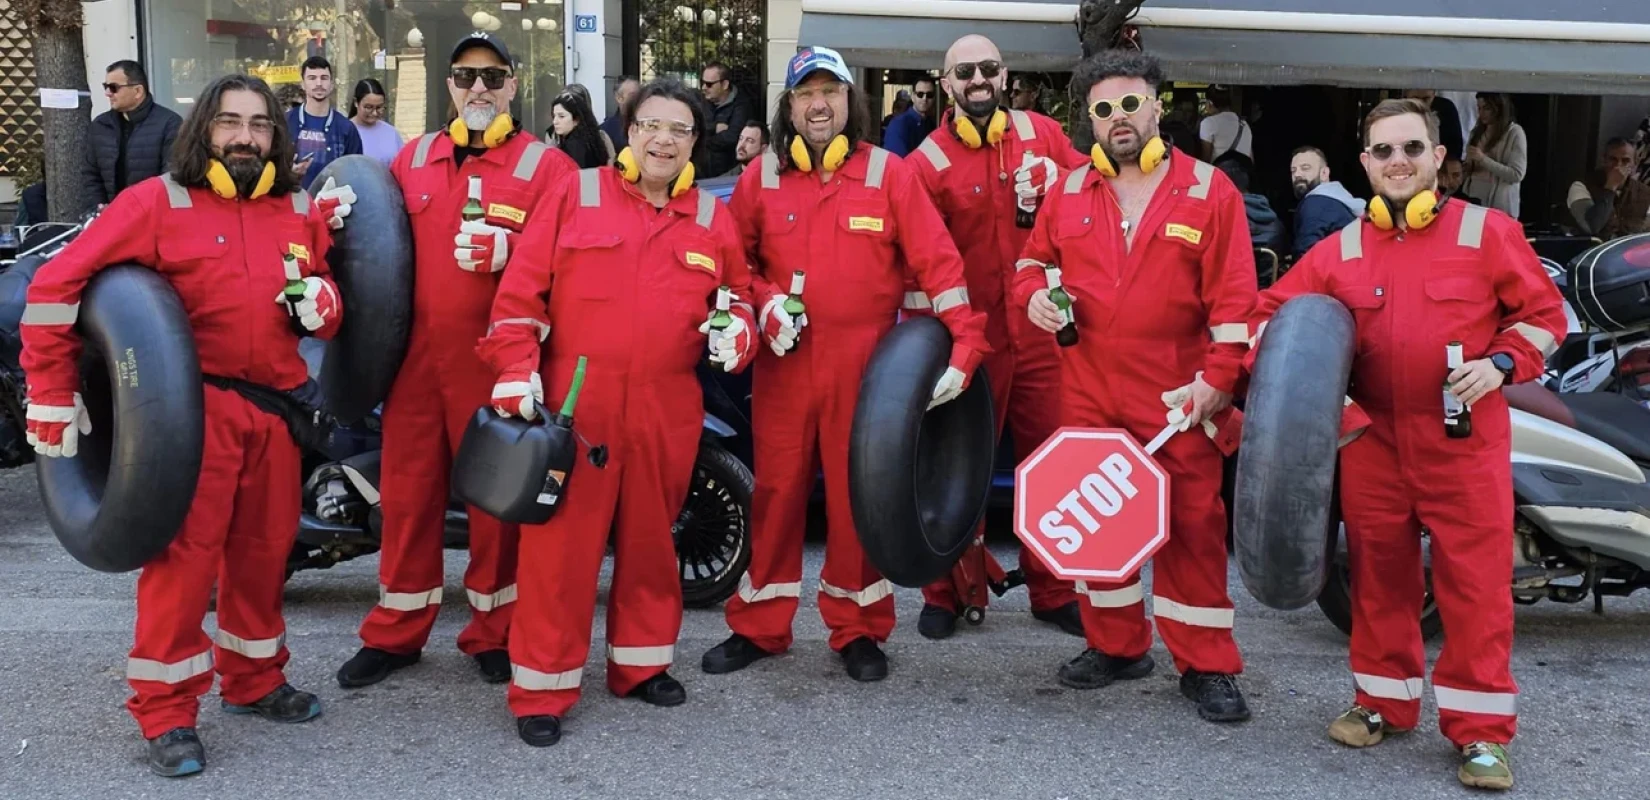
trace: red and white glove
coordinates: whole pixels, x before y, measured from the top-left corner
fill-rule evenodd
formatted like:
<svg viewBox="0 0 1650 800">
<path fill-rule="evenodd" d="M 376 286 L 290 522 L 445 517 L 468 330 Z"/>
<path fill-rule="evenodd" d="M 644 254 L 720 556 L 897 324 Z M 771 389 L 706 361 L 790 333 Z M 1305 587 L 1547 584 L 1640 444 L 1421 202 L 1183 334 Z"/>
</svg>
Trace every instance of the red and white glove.
<svg viewBox="0 0 1650 800">
<path fill-rule="evenodd" d="M 522 366 L 505 370 L 497 379 L 491 397 L 491 403 L 496 413 L 503 417 L 514 416 L 531 421 L 537 418 L 536 402 L 542 404 L 544 399 L 541 379 L 538 373 L 530 367 Z"/>
<path fill-rule="evenodd" d="M 470 272 L 495 273 L 504 270 L 509 254 L 509 233 L 507 229 L 489 224 L 481 220 L 465 221 L 455 239 L 456 250 L 454 254 L 460 268 Z"/>
<path fill-rule="evenodd" d="M 789 297 L 785 294 L 777 294 L 765 304 L 759 316 L 759 322 L 763 337 L 777 356 L 782 356 L 795 347 L 798 336 L 807 323 L 806 312 L 798 318 L 793 318 L 784 310 L 783 305 Z"/>
<path fill-rule="evenodd" d="M 330 176 L 316 196 L 316 204 L 329 229 L 336 230 L 343 228 L 345 218 L 349 216 L 353 205 L 358 200 L 350 185 L 337 186 L 334 177 Z"/>
<path fill-rule="evenodd" d="M 752 332 L 741 316 L 735 314 L 729 327 L 717 332 L 711 328 L 709 318 L 699 327 L 699 332 L 707 335 L 711 362 L 721 365 L 725 372 L 732 372 L 747 356 L 753 343 Z"/>
<path fill-rule="evenodd" d="M 341 303 L 335 289 L 326 281 L 314 275 L 303 279 L 305 286 L 305 291 L 301 299 L 295 302 L 289 301 L 284 291 L 276 296 L 276 302 L 285 306 L 289 314 L 295 317 L 306 330 L 313 332 L 321 329 L 337 316 Z"/>
<path fill-rule="evenodd" d="M 1050 191 L 1058 178 L 1057 167 L 1051 159 L 1045 156 L 1037 156 L 1025 150 L 1021 166 L 1014 172 L 1015 190 L 1020 207 L 1029 210 L 1036 207 L 1038 200 Z"/>
<path fill-rule="evenodd" d="M 1344 401 L 1340 424 L 1338 447 L 1344 447 L 1361 436 L 1372 423 L 1371 419 L 1355 401 L 1348 397 Z"/>
<path fill-rule="evenodd" d="M 39 454 L 51 457 L 74 457 L 78 452 L 78 437 L 91 433 L 92 428 L 82 397 L 78 392 L 59 392 L 42 392 L 32 396 L 26 414 L 26 440 Z"/>
<path fill-rule="evenodd" d="M 963 347 L 954 347 L 949 366 L 936 383 L 928 410 L 957 398 L 966 388 L 984 356 L 969 348 Z"/>
</svg>

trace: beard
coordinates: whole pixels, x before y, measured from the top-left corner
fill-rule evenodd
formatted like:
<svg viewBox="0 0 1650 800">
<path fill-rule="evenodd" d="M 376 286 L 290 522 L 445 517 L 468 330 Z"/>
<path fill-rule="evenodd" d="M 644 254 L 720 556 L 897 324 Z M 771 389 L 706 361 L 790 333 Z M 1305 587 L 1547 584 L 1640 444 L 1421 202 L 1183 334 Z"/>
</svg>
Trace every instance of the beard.
<svg viewBox="0 0 1650 800">
<path fill-rule="evenodd" d="M 224 149 L 218 156 L 242 197 L 249 196 L 261 178 L 266 163 L 263 153 L 253 146 L 247 145 L 233 145 Z"/>
<path fill-rule="evenodd" d="M 989 83 L 984 86 L 990 91 L 990 97 L 971 101 L 967 98 L 967 94 L 973 87 L 963 87 L 960 91 L 952 92 L 952 98 L 957 108 L 964 114 L 976 120 L 983 120 L 989 118 L 1002 104 L 1003 94 L 995 85 Z"/>
<path fill-rule="evenodd" d="M 460 115 L 468 129 L 478 131 L 484 131 L 499 116 L 499 110 L 493 107 L 475 108 L 466 105 L 461 111 Z"/>
<path fill-rule="evenodd" d="M 1383 176 L 1372 182 L 1375 192 L 1385 198 L 1395 208 L 1404 208 L 1410 200 L 1422 192 L 1430 190 L 1438 193 L 1437 169 L 1433 168 L 1429 169 L 1417 164 L 1415 176 L 1410 181 L 1411 188 L 1400 190 Z"/>
<path fill-rule="evenodd" d="M 1297 199 L 1303 198 L 1314 189 L 1321 185 L 1321 181 L 1313 180 L 1297 179 L 1292 183 L 1294 194 Z"/>
<path fill-rule="evenodd" d="M 1127 122 L 1121 122 L 1116 125 L 1098 142 L 1106 156 L 1115 164 L 1138 161 L 1146 143 L 1159 133 L 1155 128 L 1148 133 Z M 1126 144 L 1117 144 L 1112 141 L 1112 134 L 1119 130 L 1128 130 L 1135 134 L 1132 141 Z"/>
</svg>

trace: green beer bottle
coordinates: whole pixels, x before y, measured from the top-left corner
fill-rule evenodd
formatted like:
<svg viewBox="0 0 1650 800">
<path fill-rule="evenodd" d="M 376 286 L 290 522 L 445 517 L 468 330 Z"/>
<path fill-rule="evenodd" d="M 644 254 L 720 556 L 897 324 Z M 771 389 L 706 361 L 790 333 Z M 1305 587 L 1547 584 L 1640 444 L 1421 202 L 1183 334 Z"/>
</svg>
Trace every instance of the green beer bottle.
<svg viewBox="0 0 1650 800">
<path fill-rule="evenodd" d="M 718 288 L 715 309 L 710 318 L 710 342 L 715 343 L 727 328 L 731 326 L 733 319 L 730 311 L 731 297 L 731 291 L 728 286 L 724 285 Z"/>
<path fill-rule="evenodd" d="M 283 255 L 283 268 L 286 279 L 283 294 L 288 304 L 290 326 L 294 333 L 301 338 L 312 334 L 299 321 L 296 310 L 296 304 L 304 299 L 307 286 L 302 277 L 299 263 L 295 255 L 289 251 Z"/>
<path fill-rule="evenodd" d="M 1070 296 L 1063 287 L 1060 278 L 1060 268 L 1051 265 L 1045 269 L 1049 290 L 1049 298 L 1060 310 L 1066 323 L 1056 332 L 1056 342 L 1063 347 L 1075 346 L 1079 338 Z"/>
<path fill-rule="evenodd" d="M 793 272 L 789 293 L 782 306 L 786 313 L 794 319 L 798 319 L 806 313 L 806 306 L 802 299 L 805 278 L 804 271 L 798 270 Z"/>
<path fill-rule="evenodd" d="M 473 175 L 468 178 L 468 198 L 461 211 L 461 215 L 464 222 L 478 221 L 484 218 L 485 210 L 481 201 L 481 176 Z"/>
</svg>

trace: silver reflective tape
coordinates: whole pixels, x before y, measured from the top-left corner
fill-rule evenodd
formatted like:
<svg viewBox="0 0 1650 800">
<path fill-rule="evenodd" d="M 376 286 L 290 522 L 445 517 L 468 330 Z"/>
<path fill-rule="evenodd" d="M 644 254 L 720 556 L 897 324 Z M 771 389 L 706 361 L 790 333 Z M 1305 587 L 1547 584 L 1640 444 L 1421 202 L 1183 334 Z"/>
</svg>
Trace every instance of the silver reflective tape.
<svg viewBox="0 0 1650 800">
<path fill-rule="evenodd" d="M 936 313 L 941 313 L 960 306 L 967 306 L 969 302 L 968 290 L 964 287 L 959 287 L 942 292 L 933 299 L 933 306 Z"/>
<path fill-rule="evenodd" d="M 512 683 L 520 688 L 531 691 L 547 691 L 578 689 L 582 680 L 582 667 L 558 673 L 544 673 L 516 664 L 512 664 Z"/>
<path fill-rule="evenodd" d="M 1467 204 L 1463 212 L 1460 229 L 1458 233 L 1458 245 L 1478 250 L 1481 246 L 1484 228 L 1488 210 L 1482 206 Z"/>
<path fill-rule="evenodd" d="M 1360 219 L 1355 220 L 1342 229 L 1340 241 L 1340 254 L 1343 262 L 1358 259 L 1363 257 L 1361 238 L 1362 224 Z"/>
<path fill-rule="evenodd" d="M 1249 340 L 1249 345 L 1252 349 L 1257 346 L 1269 321 L 1262 321 L 1255 330 L 1253 335 Z"/>
<path fill-rule="evenodd" d="M 599 207 L 601 201 L 599 168 L 588 168 L 579 171 L 580 207 Z"/>
<path fill-rule="evenodd" d="M 1246 323 L 1225 323 L 1211 326 L 1210 329 L 1214 343 L 1245 343 L 1248 339 L 1248 327 Z"/>
<path fill-rule="evenodd" d="M 936 172 L 942 172 L 951 167 L 951 162 L 941 146 L 932 138 L 924 139 L 917 151 L 924 155 L 934 168 Z"/>
<path fill-rule="evenodd" d="M 273 638 L 253 640 L 245 639 L 220 629 L 215 635 L 215 640 L 219 647 L 236 653 L 247 658 L 258 659 L 269 659 L 277 656 L 285 642 L 285 632 Z"/>
<path fill-rule="evenodd" d="M 696 223 L 701 227 L 707 230 L 711 229 L 717 202 L 715 196 L 710 192 L 703 189 L 699 189 Z"/>
<path fill-rule="evenodd" d="M 1188 192 L 1188 196 L 1195 199 L 1206 199 L 1212 186 L 1215 167 L 1209 163 L 1200 161 L 1194 161 L 1193 172 L 1197 182 Z"/>
<path fill-rule="evenodd" d="M 890 153 L 882 148 L 873 146 L 870 155 L 870 160 L 866 175 L 865 184 L 868 188 L 881 188 L 887 163 Z"/>
<path fill-rule="evenodd" d="M 208 649 L 182 661 L 171 663 L 165 663 L 149 659 L 129 658 L 127 666 L 127 679 L 152 681 L 170 684 L 176 684 L 211 671 L 214 663 L 212 651 Z"/>
<path fill-rule="evenodd" d="M 771 151 L 763 153 L 761 164 L 761 188 L 766 189 L 778 189 L 780 184 L 779 173 L 778 156 Z"/>
<path fill-rule="evenodd" d="M 512 584 L 490 594 L 485 594 L 472 590 L 466 589 L 468 600 L 473 609 L 484 613 L 509 604 L 515 602 L 517 598 L 517 584 Z"/>
<path fill-rule="evenodd" d="M 1119 589 L 1105 590 L 1099 590 L 1089 589 L 1087 583 L 1083 581 L 1076 581 L 1075 586 L 1076 592 L 1086 596 L 1090 605 L 1096 608 L 1124 608 L 1144 601 L 1143 587 L 1139 582 Z"/>
<path fill-rule="evenodd" d="M 542 142 L 536 140 L 529 143 L 520 156 L 512 174 L 514 178 L 524 181 L 531 181 L 544 154 L 549 148 Z"/>
<path fill-rule="evenodd" d="M 77 321 L 80 304 L 42 303 L 26 304 L 19 323 L 26 325 L 54 325 L 73 324 Z"/>
<path fill-rule="evenodd" d="M 892 585 L 887 579 L 883 579 L 862 590 L 856 591 L 849 590 L 834 586 L 821 580 L 819 587 L 820 593 L 833 598 L 850 600 L 860 606 L 865 607 L 891 596 L 892 592 Z"/>
<path fill-rule="evenodd" d="M 1423 687 L 1423 678 L 1417 677 L 1403 680 L 1361 673 L 1354 673 L 1355 683 L 1360 690 L 1373 697 L 1402 701 L 1421 700 Z"/>
<path fill-rule="evenodd" d="M 754 587 L 748 573 L 742 575 L 738 591 L 738 598 L 747 603 L 754 603 L 783 598 L 797 598 L 801 596 L 802 586 L 801 582 L 777 583 L 769 584 L 758 590 Z"/>
<path fill-rule="evenodd" d="M 901 308 L 912 310 L 931 309 L 932 305 L 926 293 L 920 292 L 905 292 Z"/>
<path fill-rule="evenodd" d="M 1047 268 L 1048 265 L 1043 262 L 1037 261 L 1033 259 L 1020 259 L 1015 263 L 1016 270 L 1031 268 Z"/>
<path fill-rule="evenodd" d="M 539 342 L 543 342 L 548 338 L 551 329 L 548 324 L 538 320 L 529 318 L 507 318 L 491 324 L 486 334 L 490 336 L 498 327 L 506 325 L 525 325 L 534 327 Z"/>
<path fill-rule="evenodd" d="M 1091 168 L 1092 164 L 1085 164 L 1069 174 L 1065 182 L 1064 193 L 1069 194 L 1078 194 L 1088 173 Z"/>
<path fill-rule="evenodd" d="M 310 206 L 310 198 L 307 192 L 302 189 L 297 189 L 291 193 L 293 210 L 301 216 L 307 216 Z"/>
<path fill-rule="evenodd" d="M 1024 141 L 1030 141 L 1036 139 L 1036 132 L 1029 115 L 1020 110 L 1010 110 L 1010 116 L 1018 138 Z"/>
<path fill-rule="evenodd" d="M 170 173 L 162 174 L 162 180 L 167 192 L 169 207 L 173 209 L 192 208 L 192 201 L 187 189 L 178 183 Z"/>
<path fill-rule="evenodd" d="M 1557 349 L 1557 342 L 1551 333 L 1540 327 L 1520 322 L 1513 325 L 1510 329 L 1523 337 L 1542 354 L 1544 358 L 1550 357 Z"/>
<path fill-rule="evenodd" d="M 1161 619 L 1172 620 L 1183 624 L 1201 627 L 1231 629 L 1234 622 L 1234 609 L 1199 607 L 1184 605 L 1160 596 L 1153 596 L 1153 615 Z"/>
<path fill-rule="evenodd" d="M 1492 693 L 1455 689 L 1437 685 L 1435 678 L 1434 693 L 1440 711 L 1451 711 L 1480 714 L 1506 716 L 1515 716 L 1517 711 L 1517 693 Z"/>
<path fill-rule="evenodd" d="M 380 585 L 380 599 L 378 605 L 387 609 L 407 612 L 418 611 L 430 606 L 439 606 L 442 600 L 443 589 L 439 587 L 427 591 L 406 593 L 388 591 L 387 587 Z"/>
<path fill-rule="evenodd" d="M 436 133 L 427 133 L 420 138 L 415 149 L 413 158 L 411 164 L 411 168 L 418 168 L 424 166 L 427 161 L 428 154 L 434 141 L 438 134 Z"/>
<path fill-rule="evenodd" d="M 614 664 L 618 665 L 642 667 L 671 666 L 674 658 L 674 645 L 638 647 L 615 646 L 610 643 L 607 647 L 607 659 Z"/>
</svg>

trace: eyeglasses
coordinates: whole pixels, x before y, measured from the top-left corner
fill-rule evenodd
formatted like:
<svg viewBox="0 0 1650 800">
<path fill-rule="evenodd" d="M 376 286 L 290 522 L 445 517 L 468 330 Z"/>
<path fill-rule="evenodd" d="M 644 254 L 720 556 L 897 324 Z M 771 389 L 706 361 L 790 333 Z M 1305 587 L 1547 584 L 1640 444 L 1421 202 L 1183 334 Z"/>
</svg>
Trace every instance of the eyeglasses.
<svg viewBox="0 0 1650 800">
<path fill-rule="evenodd" d="M 1002 63 L 994 60 L 989 60 L 978 62 L 965 62 L 954 65 L 952 72 L 958 80 L 968 81 L 973 78 L 977 70 L 981 76 L 987 80 L 995 79 L 1003 69 Z"/>
<path fill-rule="evenodd" d="M 677 139 L 685 139 L 693 135 L 694 125 L 674 120 L 655 118 L 641 118 L 634 121 L 636 125 L 641 132 L 653 135 L 668 134 Z"/>
<path fill-rule="evenodd" d="M 121 89 L 136 86 L 140 86 L 144 84 L 138 83 L 119 84 L 111 83 L 105 83 L 101 86 L 106 92 L 111 94 L 119 92 Z"/>
<path fill-rule="evenodd" d="M 1116 116 L 1119 110 L 1125 115 L 1130 115 L 1139 111 L 1151 98 L 1143 94 L 1131 93 L 1116 99 L 1101 99 L 1092 104 L 1089 109 L 1090 114 L 1100 120 L 1108 120 Z"/>
<path fill-rule="evenodd" d="M 385 110 L 385 105 L 376 105 L 362 104 L 358 107 L 361 112 L 371 114 L 382 114 Z"/>
<path fill-rule="evenodd" d="M 272 135 L 275 126 L 273 121 L 266 117 L 255 117 L 248 121 L 236 115 L 218 114 L 212 121 L 215 128 L 219 131 L 225 133 L 237 132 L 244 128 L 249 128 L 255 135 Z"/>
<path fill-rule="evenodd" d="M 1397 150 L 1401 147 L 1404 155 L 1410 159 L 1418 159 L 1431 148 L 1429 144 L 1420 140 L 1410 140 L 1398 145 L 1387 143 L 1380 143 L 1367 147 L 1366 151 L 1378 161 L 1386 161 L 1392 158 Z"/>
<path fill-rule="evenodd" d="M 450 76 L 456 86 L 462 89 L 471 89 L 479 76 L 487 90 L 498 90 L 504 87 L 505 82 L 511 75 L 510 71 L 506 69 L 493 67 L 484 68 L 466 67 L 453 67 L 450 72 Z"/>
</svg>

